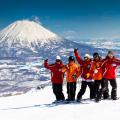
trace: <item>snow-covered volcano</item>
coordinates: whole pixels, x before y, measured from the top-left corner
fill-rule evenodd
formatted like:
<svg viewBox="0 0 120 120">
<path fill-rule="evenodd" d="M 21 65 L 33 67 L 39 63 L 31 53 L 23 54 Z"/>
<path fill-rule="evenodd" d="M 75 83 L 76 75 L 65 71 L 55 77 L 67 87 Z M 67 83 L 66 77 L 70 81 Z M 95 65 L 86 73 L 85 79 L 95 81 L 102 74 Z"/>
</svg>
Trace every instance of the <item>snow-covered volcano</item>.
<svg viewBox="0 0 120 120">
<path fill-rule="evenodd" d="M 39 24 L 33 21 L 25 20 L 21 20 L 23 21 L 17 21 L 11 24 L 7 27 L 1 31 L 0 32 L 0 50 L 2 53 L 1 57 L 18 57 L 22 55 L 30 56 L 30 53 L 32 56 L 32 53 L 36 53 L 38 52 L 36 48 L 38 48 L 45 45 L 46 44 L 52 44 L 57 42 L 61 42 L 62 40 L 63 39 L 54 33 L 48 30 Z"/>
<path fill-rule="evenodd" d="M 89 51 L 89 47 L 85 45 L 81 45 L 68 40 L 63 39 L 65 38 L 60 37 L 56 34 L 48 30 L 38 23 L 37 23 L 33 21 L 25 20 L 20 20 L 22 21 L 17 21 L 11 24 L 7 27 L 0 31 L 0 53 L 1 51 L 0 57 L 2 58 L 7 57 L 13 58 L 17 58 L 21 57 L 21 58 L 37 56 L 38 57 L 46 58 L 47 57 L 56 56 L 56 54 L 62 55 L 64 56 L 68 55 L 69 52 L 70 54 L 71 48 L 75 48 L 77 48 L 75 47 L 82 49 L 84 48 L 88 50 L 86 51 Z M 85 51 L 84 49 L 83 51 Z"/>
<path fill-rule="evenodd" d="M 23 21 L 18 21 L 11 24 L 7 27 L 1 31 L 0 35 L 1 37 L 1 41 L 4 41 L 6 38 L 6 43 L 9 43 L 9 47 L 11 47 L 15 46 L 15 43 L 19 43 L 22 46 L 30 46 L 32 42 L 33 43 L 35 42 L 36 44 L 40 42 L 43 43 L 49 42 L 52 41 L 59 39 L 60 39 L 57 35 L 46 29 L 42 26 L 39 24 L 35 22 L 26 20 L 21 20 Z"/>
</svg>

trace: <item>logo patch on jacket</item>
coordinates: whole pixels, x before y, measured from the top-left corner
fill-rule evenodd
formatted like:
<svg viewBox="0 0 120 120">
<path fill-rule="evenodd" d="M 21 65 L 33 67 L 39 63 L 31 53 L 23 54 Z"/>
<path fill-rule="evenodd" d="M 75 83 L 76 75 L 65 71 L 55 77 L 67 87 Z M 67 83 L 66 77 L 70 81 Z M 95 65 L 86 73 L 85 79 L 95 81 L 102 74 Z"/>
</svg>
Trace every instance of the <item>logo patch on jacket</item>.
<svg viewBox="0 0 120 120">
<path fill-rule="evenodd" d="M 114 67 L 118 66 L 114 63 L 111 65 Z"/>
</svg>

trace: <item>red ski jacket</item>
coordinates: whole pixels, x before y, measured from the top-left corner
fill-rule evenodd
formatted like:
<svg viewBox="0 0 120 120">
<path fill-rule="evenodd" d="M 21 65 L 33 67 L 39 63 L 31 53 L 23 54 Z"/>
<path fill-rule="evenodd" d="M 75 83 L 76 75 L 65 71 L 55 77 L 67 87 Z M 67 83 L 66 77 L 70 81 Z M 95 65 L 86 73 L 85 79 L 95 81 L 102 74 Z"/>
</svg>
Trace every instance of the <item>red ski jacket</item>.
<svg viewBox="0 0 120 120">
<path fill-rule="evenodd" d="M 106 58 L 106 60 L 103 65 L 102 68 L 104 69 L 103 74 L 103 78 L 111 80 L 109 79 L 116 79 L 116 69 L 119 64 L 120 66 L 120 60 L 119 60 L 114 57 L 112 58 Z"/>
<path fill-rule="evenodd" d="M 92 80 L 92 74 L 90 73 L 91 63 L 92 65 L 92 60 L 91 59 L 87 61 L 84 61 L 80 56 L 77 51 L 74 51 L 75 56 L 77 60 L 81 67 L 81 77 L 85 80 Z"/>
<path fill-rule="evenodd" d="M 50 70 L 51 70 L 51 82 L 55 84 L 62 84 L 63 82 L 64 77 L 64 73 L 62 72 L 61 71 L 62 67 L 64 66 L 62 62 L 59 64 L 58 63 L 50 64 L 49 66 L 48 61 L 49 60 L 45 60 L 44 63 L 44 67 Z"/>
</svg>

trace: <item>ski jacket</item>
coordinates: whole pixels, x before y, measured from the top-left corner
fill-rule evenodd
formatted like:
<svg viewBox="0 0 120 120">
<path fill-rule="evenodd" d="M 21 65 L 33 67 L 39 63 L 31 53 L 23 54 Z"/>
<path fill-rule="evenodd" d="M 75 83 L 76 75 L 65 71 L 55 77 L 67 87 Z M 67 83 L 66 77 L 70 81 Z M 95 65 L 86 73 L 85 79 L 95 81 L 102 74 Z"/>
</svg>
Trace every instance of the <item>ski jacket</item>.
<svg viewBox="0 0 120 120">
<path fill-rule="evenodd" d="M 68 63 L 62 70 L 62 72 L 66 72 L 66 78 L 67 82 L 76 82 L 78 77 L 79 77 L 80 73 L 80 66 L 74 62 L 70 62 L 72 63 Z"/>
<path fill-rule="evenodd" d="M 44 63 L 44 67 L 50 70 L 51 70 L 51 82 L 55 84 L 62 84 L 63 82 L 64 77 L 64 73 L 62 72 L 61 71 L 62 67 L 64 66 L 62 62 L 59 64 L 58 63 L 50 64 L 49 66 L 48 61 L 49 60 L 45 60 Z"/>
<path fill-rule="evenodd" d="M 92 60 L 91 59 L 87 61 L 84 61 L 80 56 L 77 51 L 74 51 L 75 56 L 77 60 L 80 65 L 81 69 L 81 76 L 83 79 L 84 80 L 90 80 L 91 82 L 92 78 L 92 73 L 90 71 L 91 66 L 92 62 Z"/>
<path fill-rule="evenodd" d="M 90 71 L 91 73 L 92 75 L 93 73 L 93 79 L 96 80 L 102 80 L 103 76 L 102 74 L 103 72 L 102 66 L 101 68 L 103 62 L 101 58 L 99 61 L 95 61 L 93 60 Z"/>
<path fill-rule="evenodd" d="M 116 69 L 118 65 L 119 67 L 120 63 L 120 60 L 116 59 L 115 57 L 111 58 L 109 58 L 107 57 L 105 62 L 104 63 L 102 67 L 104 70 L 103 74 L 103 78 L 111 80 L 109 79 L 115 79 L 116 77 Z"/>
</svg>

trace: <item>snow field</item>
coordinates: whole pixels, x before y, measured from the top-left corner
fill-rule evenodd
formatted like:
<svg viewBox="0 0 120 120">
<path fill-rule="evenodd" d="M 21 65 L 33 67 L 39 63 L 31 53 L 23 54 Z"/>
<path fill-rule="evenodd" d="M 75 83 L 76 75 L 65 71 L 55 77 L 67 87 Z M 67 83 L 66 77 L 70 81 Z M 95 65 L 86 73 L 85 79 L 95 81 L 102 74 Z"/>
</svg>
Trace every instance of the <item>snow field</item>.
<svg viewBox="0 0 120 120">
<path fill-rule="evenodd" d="M 8 97 L 1 97 L 0 100 L 0 119 L 3 120 L 43 120 L 41 119 L 48 120 L 59 120 L 63 119 L 63 120 L 67 119 L 72 120 L 78 120 L 82 119 L 87 120 L 98 120 L 105 119 L 110 120 L 114 119 L 118 120 L 120 119 L 119 115 L 120 107 L 120 100 L 115 101 L 111 100 L 103 100 L 99 103 L 96 103 L 92 101 L 86 101 L 87 104 L 68 104 L 50 105 L 50 103 L 52 103 L 55 99 L 55 98 L 52 92 L 51 86 L 48 86 L 41 90 L 33 90 L 25 94 L 21 95 L 14 96 Z M 118 84 L 118 96 L 120 96 L 120 84 L 119 86 L 120 80 L 119 82 L 120 79 L 117 80 Z M 89 91 L 88 88 L 84 96 L 82 97 L 86 98 L 89 97 Z M 64 91 L 65 97 L 67 97 L 66 90 L 66 86 L 64 86 Z M 80 85 L 78 85 L 76 94 L 77 94 L 80 87 Z"/>
</svg>

